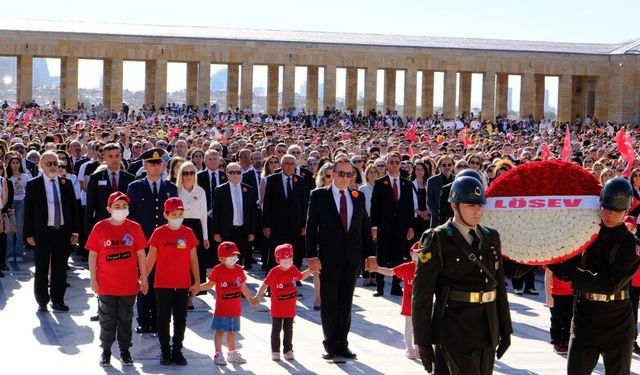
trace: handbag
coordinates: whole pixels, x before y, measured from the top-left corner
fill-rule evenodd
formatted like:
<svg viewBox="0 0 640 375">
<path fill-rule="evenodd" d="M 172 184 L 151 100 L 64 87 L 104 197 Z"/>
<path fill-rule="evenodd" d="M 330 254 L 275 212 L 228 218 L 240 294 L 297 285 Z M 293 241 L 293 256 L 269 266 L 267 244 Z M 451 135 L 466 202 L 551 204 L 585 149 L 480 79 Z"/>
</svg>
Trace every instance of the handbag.
<svg viewBox="0 0 640 375">
<path fill-rule="evenodd" d="M 8 209 L 7 212 L 3 212 L 2 214 L 4 227 L 4 231 L 2 231 L 6 234 L 11 233 L 15 233 L 16 231 L 16 224 L 15 209 Z"/>
</svg>

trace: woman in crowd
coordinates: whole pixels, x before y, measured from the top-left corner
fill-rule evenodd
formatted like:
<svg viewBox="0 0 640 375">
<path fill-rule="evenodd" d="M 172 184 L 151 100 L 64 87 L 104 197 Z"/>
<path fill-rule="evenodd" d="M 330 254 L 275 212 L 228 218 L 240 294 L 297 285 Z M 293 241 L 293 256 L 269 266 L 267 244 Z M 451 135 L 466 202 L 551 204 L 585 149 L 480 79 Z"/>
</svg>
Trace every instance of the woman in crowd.
<svg viewBox="0 0 640 375">
<path fill-rule="evenodd" d="M 425 164 L 422 160 L 417 160 L 411 177 L 414 194 L 414 205 L 416 216 L 416 221 L 414 233 L 414 241 L 418 240 L 424 231 L 429 228 L 430 222 L 430 214 L 427 208 L 426 180 L 431 176 L 427 174 L 427 168 Z"/>
<path fill-rule="evenodd" d="M 169 165 L 169 173 L 167 177 L 171 182 L 175 184 L 177 181 L 178 176 L 178 172 L 181 166 L 185 161 L 183 158 L 176 156 L 170 160 Z"/>
<path fill-rule="evenodd" d="M 22 255 L 24 247 L 23 238 L 24 212 L 24 204 L 26 184 L 30 178 L 28 174 L 26 174 L 22 164 L 22 158 L 17 154 L 11 153 L 7 155 L 7 177 L 11 182 L 14 188 L 13 202 L 12 207 L 16 222 L 16 232 L 7 234 L 7 258 L 15 262 L 22 262 Z"/>
<path fill-rule="evenodd" d="M 205 169 L 206 167 L 204 163 L 204 153 L 203 149 L 195 148 L 190 151 L 190 160 L 194 165 L 195 166 L 197 171 L 200 171 Z"/>
</svg>

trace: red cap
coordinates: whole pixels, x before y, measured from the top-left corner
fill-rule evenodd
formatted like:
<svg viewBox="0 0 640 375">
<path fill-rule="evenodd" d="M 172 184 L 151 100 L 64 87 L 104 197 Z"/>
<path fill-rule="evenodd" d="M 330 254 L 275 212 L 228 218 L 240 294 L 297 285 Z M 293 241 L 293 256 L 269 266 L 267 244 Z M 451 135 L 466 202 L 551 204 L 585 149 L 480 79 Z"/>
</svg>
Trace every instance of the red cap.
<svg viewBox="0 0 640 375">
<path fill-rule="evenodd" d="M 164 212 L 172 212 L 179 209 L 185 210 L 184 209 L 183 203 L 181 199 L 176 197 L 171 197 L 164 202 Z"/>
<path fill-rule="evenodd" d="M 224 241 L 226 242 L 223 242 L 219 245 L 217 250 L 217 254 L 219 258 L 225 258 L 233 256 L 235 254 L 239 254 L 239 251 L 236 244 L 234 242 L 228 241 Z"/>
<path fill-rule="evenodd" d="M 111 193 L 108 199 L 107 206 L 108 207 L 109 207 L 116 201 L 121 199 L 127 201 L 125 202 L 130 203 L 130 199 L 125 193 L 118 191 Z"/>
<path fill-rule="evenodd" d="M 280 245 L 276 247 L 274 253 L 276 262 L 278 262 L 282 259 L 289 258 L 293 258 L 294 256 L 294 250 L 292 245 L 287 243 Z"/>
<path fill-rule="evenodd" d="M 635 217 L 631 216 L 626 216 L 624 220 L 625 225 L 630 225 L 634 227 L 637 227 L 637 220 Z"/>
<path fill-rule="evenodd" d="M 420 242 L 415 242 L 411 248 L 411 252 L 413 253 L 417 253 L 420 252 Z"/>
</svg>

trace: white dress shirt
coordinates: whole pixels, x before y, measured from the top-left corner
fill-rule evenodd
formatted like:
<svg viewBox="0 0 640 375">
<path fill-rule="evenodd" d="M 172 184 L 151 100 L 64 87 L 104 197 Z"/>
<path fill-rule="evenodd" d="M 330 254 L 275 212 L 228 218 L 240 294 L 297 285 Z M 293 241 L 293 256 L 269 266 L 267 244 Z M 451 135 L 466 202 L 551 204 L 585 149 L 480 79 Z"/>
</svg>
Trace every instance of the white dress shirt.
<svg viewBox="0 0 640 375">
<path fill-rule="evenodd" d="M 53 184 L 50 178 L 43 176 L 46 194 L 47 198 L 48 210 L 48 214 L 47 225 L 53 227 L 55 222 L 55 199 L 54 195 Z M 62 202 L 60 190 L 60 186 L 58 176 L 54 177 L 54 181 L 57 185 L 56 186 L 58 198 L 60 213 L 61 220 L 60 225 L 64 225 L 64 217 L 62 209 Z"/>
<path fill-rule="evenodd" d="M 178 194 L 179 198 L 183 201 L 184 209 L 184 218 L 199 219 L 202 227 L 203 239 L 198 239 L 199 241 L 208 239 L 207 218 L 207 210 L 206 193 L 202 187 L 195 185 L 190 193 L 186 188 L 179 189 Z"/>
<path fill-rule="evenodd" d="M 244 225 L 243 214 L 243 206 L 241 186 L 240 184 L 233 184 L 230 182 L 229 184 L 232 201 L 233 209 L 233 226 L 240 226 Z"/>
<path fill-rule="evenodd" d="M 346 200 L 347 210 L 347 230 L 349 229 L 353 213 L 353 203 L 350 196 L 350 191 L 347 189 L 343 189 Z M 331 184 L 331 188 L 338 213 L 340 213 L 340 205 L 341 195 L 340 190 L 335 184 Z"/>
</svg>

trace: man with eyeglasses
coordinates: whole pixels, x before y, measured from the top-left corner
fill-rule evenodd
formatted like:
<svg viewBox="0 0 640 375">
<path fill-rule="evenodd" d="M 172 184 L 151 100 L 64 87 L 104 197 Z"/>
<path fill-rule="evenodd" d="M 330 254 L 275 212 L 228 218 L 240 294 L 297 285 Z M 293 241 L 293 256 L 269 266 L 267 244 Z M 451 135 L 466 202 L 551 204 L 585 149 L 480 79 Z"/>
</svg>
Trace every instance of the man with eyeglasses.
<svg viewBox="0 0 640 375">
<path fill-rule="evenodd" d="M 378 179 L 374 185 L 371 200 L 371 230 L 373 240 L 377 240 L 377 256 L 379 264 L 385 267 L 392 267 L 403 263 L 404 259 L 409 256 L 409 250 L 408 241 L 414 237 L 415 215 L 414 210 L 413 187 L 410 181 L 400 176 L 400 168 L 401 158 L 400 154 L 394 152 L 387 155 L 386 160 L 388 175 Z M 379 297 L 384 295 L 384 275 L 376 274 L 377 290 L 374 296 Z M 400 279 L 394 276 L 390 295 L 402 296 L 402 290 L 400 286 Z"/>
<path fill-rule="evenodd" d="M 453 160 L 450 156 L 446 155 L 439 158 L 436 163 L 436 168 L 441 172 L 428 179 L 426 184 L 427 194 L 427 207 L 431 214 L 431 220 L 430 227 L 433 228 L 437 226 L 439 221 L 439 211 L 442 186 L 452 183 L 454 178 L 453 171 L 454 164 Z"/>
<path fill-rule="evenodd" d="M 53 151 L 47 151 L 41 156 L 40 165 L 43 174 L 31 180 L 26 184 L 25 205 L 24 235 L 28 244 L 35 247 L 35 267 L 34 290 L 36 300 L 39 306 L 38 312 L 48 312 L 47 305 L 51 300 L 53 309 L 57 311 L 69 311 L 69 307 L 64 302 L 66 286 L 67 251 L 69 244 L 74 245 L 78 243 L 80 220 L 77 209 L 75 195 L 72 184 L 68 179 L 58 176 L 58 157 Z M 50 292 L 48 287 L 49 265 L 51 269 Z"/>
</svg>

